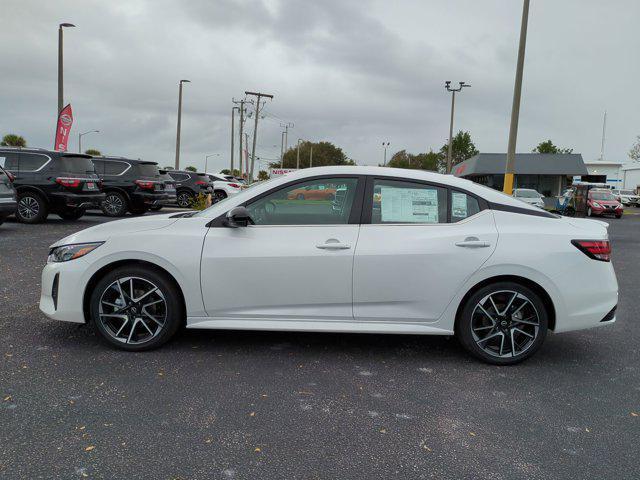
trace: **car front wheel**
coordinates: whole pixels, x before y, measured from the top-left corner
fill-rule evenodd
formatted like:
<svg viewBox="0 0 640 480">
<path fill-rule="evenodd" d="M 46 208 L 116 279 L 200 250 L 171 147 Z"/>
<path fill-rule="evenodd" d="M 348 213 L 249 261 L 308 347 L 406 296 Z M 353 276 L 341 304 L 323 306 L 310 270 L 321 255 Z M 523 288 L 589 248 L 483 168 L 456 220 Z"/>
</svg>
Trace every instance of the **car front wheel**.
<svg viewBox="0 0 640 480">
<path fill-rule="evenodd" d="M 499 365 L 508 365 L 518 363 L 532 356 L 541 346 L 546 336 L 548 325 L 548 316 L 544 305 L 539 295 L 532 290 L 520 284 L 512 282 L 498 282 L 481 288 L 469 297 L 456 323 L 456 336 L 464 347 L 476 357 L 488 363 Z"/>
<path fill-rule="evenodd" d="M 182 299 L 177 286 L 167 275 L 153 268 L 136 266 L 132 267 L 120 267 L 105 275 L 94 288 L 90 301 L 91 319 L 95 330 L 105 341 L 118 348 L 131 351 L 142 351 L 158 347 L 173 337 L 179 327 L 183 324 L 185 315 Z"/>
</svg>

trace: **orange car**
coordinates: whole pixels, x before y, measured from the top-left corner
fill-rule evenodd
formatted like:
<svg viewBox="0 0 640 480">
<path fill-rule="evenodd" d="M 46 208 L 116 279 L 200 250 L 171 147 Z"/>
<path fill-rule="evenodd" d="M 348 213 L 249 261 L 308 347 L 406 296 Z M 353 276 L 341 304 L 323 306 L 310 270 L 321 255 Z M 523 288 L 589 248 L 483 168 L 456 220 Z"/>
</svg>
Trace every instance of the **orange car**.
<svg viewBox="0 0 640 480">
<path fill-rule="evenodd" d="M 288 193 L 287 198 L 290 200 L 335 200 L 336 188 L 320 188 L 316 185 L 311 185 L 306 187 L 293 190 Z"/>
</svg>

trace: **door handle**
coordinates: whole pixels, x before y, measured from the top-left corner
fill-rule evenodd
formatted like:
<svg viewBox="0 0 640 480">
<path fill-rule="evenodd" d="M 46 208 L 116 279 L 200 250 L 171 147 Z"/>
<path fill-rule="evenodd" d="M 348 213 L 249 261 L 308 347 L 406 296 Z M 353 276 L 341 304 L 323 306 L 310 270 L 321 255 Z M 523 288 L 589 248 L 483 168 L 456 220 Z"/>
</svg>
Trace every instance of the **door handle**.
<svg viewBox="0 0 640 480">
<path fill-rule="evenodd" d="M 338 240 L 333 238 L 327 240 L 324 244 L 320 244 L 316 245 L 316 248 L 326 250 L 341 250 L 350 249 L 351 247 L 350 245 L 344 244 Z"/>
<path fill-rule="evenodd" d="M 485 248 L 491 245 L 489 242 L 480 240 L 476 237 L 467 237 L 464 241 L 456 242 L 455 245 L 459 247 L 472 248 Z"/>
</svg>

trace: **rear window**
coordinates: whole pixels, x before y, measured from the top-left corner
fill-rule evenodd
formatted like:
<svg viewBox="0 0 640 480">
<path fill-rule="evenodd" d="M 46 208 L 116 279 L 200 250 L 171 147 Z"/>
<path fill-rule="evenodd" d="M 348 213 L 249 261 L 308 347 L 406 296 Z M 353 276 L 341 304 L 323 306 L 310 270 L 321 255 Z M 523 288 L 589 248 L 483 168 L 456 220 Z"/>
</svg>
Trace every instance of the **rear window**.
<svg viewBox="0 0 640 480">
<path fill-rule="evenodd" d="M 139 171 L 140 175 L 147 177 L 158 177 L 159 175 L 159 169 L 157 165 L 158 164 L 138 164 L 137 167 Z"/>
<path fill-rule="evenodd" d="M 91 158 L 80 157 L 70 156 L 63 156 L 58 161 L 58 167 L 62 172 L 71 173 L 82 174 L 91 173 L 95 173 L 95 168 Z"/>
</svg>

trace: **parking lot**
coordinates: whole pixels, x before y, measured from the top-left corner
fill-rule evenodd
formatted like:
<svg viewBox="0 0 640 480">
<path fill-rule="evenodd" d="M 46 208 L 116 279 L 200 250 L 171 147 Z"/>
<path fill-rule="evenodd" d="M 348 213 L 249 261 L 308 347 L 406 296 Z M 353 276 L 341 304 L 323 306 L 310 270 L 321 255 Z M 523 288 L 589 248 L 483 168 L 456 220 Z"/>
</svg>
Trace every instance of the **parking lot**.
<svg viewBox="0 0 640 480">
<path fill-rule="evenodd" d="M 640 433 L 640 309 L 636 301 L 640 282 L 640 215 L 628 214 L 619 220 L 608 220 L 620 290 L 618 322 L 612 327 L 549 337 L 537 356 L 515 367 L 493 367 L 474 360 L 451 338 L 413 336 L 214 331 L 187 331 L 159 350 L 138 354 L 114 350 L 98 340 L 90 328 L 48 320 L 39 310 L 40 276 L 51 243 L 75 231 L 110 220 L 90 214 L 75 222 L 63 221 L 53 214 L 45 225 L 34 226 L 8 222 L 0 227 L 0 472 L 2 478 L 78 478 L 239 479 L 276 478 L 299 479 L 332 478 L 355 479 L 390 478 L 638 478 L 637 443 Z M 599 279 L 577 278 L 571 289 Z"/>
</svg>

